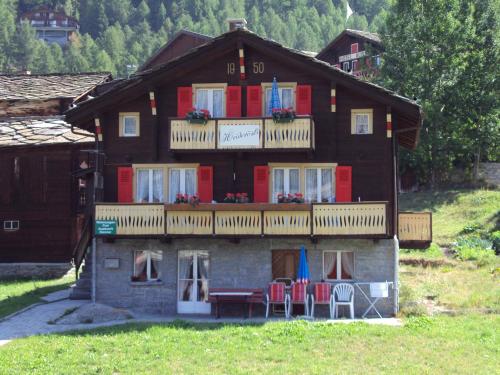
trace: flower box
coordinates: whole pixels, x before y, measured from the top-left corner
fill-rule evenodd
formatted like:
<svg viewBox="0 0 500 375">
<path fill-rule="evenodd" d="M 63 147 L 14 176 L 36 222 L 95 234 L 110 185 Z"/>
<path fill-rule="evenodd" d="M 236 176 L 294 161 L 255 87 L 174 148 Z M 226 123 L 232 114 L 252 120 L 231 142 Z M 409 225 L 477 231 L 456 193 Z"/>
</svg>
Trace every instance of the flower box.
<svg viewBox="0 0 500 375">
<path fill-rule="evenodd" d="M 272 115 L 273 121 L 276 123 L 286 123 L 293 122 L 296 116 L 295 113 L 292 108 L 286 108 L 281 109 L 273 110 Z"/>
<path fill-rule="evenodd" d="M 193 108 L 192 111 L 188 112 L 186 116 L 186 119 L 189 123 L 194 124 L 206 124 L 211 117 L 209 111 L 204 109 L 200 110 L 195 110 L 197 109 Z"/>
<path fill-rule="evenodd" d="M 294 194 L 290 194 L 286 195 L 282 194 L 278 194 L 277 197 L 278 203 L 304 203 L 304 198 L 302 194 L 300 193 L 296 193 Z"/>
</svg>

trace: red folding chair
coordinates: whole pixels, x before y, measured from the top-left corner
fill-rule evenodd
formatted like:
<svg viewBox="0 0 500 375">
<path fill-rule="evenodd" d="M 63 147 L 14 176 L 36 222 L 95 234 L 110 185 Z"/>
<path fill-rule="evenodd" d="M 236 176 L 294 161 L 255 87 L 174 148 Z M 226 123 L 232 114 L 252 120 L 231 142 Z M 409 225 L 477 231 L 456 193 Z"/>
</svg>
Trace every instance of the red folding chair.
<svg viewBox="0 0 500 375">
<path fill-rule="evenodd" d="M 288 317 L 288 304 L 287 302 L 289 297 L 286 293 L 285 288 L 286 286 L 284 282 L 273 282 L 269 284 L 268 288 L 268 292 L 266 295 L 266 318 L 268 318 L 270 305 L 275 305 L 277 304 L 285 306 L 285 316 Z"/>
<path fill-rule="evenodd" d="M 311 302 L 311 317 L 314 317 L 314 313 L 315 305 L 329 305 L 330 318 L 333 319 L 333 295 L 331 291 L 332 286 L 328 283 L 317 283 L 314 285 L 313 292 L 310 296 Z"/>
<path fill-rule="evenodd" d="M 293 283 L 291 287 L 291 291 L 290 296 L 288 299 L 288 317 L 290 317 L 293 311 L 293 304 L 300 304 L 304 305 L 305 315 L 309 315 L 308 301 L 307 294 L 307 288 L 306 284 L 300 283 Z"/>
</svg>

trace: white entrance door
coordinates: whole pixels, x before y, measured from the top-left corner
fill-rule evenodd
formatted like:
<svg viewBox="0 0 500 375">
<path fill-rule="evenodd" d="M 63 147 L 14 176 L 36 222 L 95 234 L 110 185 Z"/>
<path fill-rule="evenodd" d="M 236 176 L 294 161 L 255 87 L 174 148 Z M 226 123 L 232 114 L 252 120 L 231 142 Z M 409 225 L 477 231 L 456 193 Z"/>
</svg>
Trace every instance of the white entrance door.
<svg viewBox="0 0 500 375">
<path fill-rule="evenodd" d="M 206 251 L 179 251 L 178 262 L 178 293 L 177 312 L 181 314 L 210 314 L 211 306 L 207 301 L 208 297 L 209 269 L 209 253 Z"/>
</svg>

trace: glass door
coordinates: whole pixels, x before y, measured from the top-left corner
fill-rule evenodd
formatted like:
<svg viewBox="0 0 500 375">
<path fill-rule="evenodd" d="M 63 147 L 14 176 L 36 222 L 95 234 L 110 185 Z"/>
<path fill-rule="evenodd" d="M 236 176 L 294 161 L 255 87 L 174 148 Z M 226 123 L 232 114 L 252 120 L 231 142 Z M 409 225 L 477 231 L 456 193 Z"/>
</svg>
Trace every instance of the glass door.
<svg viewBox="0 0 500 375">
<path fill-rule="evenodd" d="M 179 251 L 178 262 L 178 295 L 177 312 L 181 314 L 210 314 L 211 306 L 208 302 L 209 266 L 209 253 L 206 251 Z"/>
</svg>

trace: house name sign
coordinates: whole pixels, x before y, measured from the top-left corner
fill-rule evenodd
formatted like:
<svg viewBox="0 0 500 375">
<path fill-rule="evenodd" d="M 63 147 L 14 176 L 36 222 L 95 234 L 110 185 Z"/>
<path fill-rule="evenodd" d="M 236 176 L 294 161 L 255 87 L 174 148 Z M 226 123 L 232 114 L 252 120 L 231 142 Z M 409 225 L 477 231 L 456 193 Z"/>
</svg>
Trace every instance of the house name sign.
<svg viewBox="0 0 500 375">
<path fill-rule="evenodd" d="M 258 124 L 232 125 L 218 125 L 218 148 L 222 149 L 231 148 L 260 148 L 260 140 L 261 126 Z"/>
<path fill-rule="evenodd" d="M 345 55 L 339 56 L 339 63 L 352 60 L 365 56 L 366 52 L 367 51 L 358 51 L 360 52 Z"/>
</svg>

